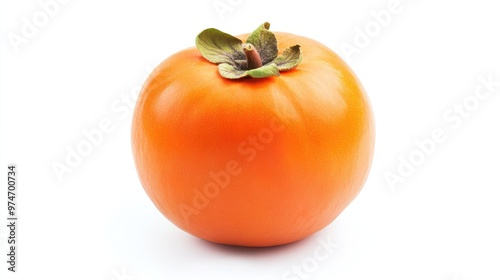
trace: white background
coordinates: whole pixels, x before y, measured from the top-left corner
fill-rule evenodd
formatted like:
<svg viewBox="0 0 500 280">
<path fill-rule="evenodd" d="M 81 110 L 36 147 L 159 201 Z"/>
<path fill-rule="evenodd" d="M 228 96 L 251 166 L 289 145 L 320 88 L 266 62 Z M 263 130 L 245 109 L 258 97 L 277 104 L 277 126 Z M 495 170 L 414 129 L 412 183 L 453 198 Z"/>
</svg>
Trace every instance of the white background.
<svg viewBox="0 0 500 280">
<path fill-rule="evenodd" d="M 500 10 L 496 1 L 399 1 L 392 5 L 390 0 L 326 1 L 251 1 L 247 0 L 165 1 L 88 1 L 70 0 L 52 9 L 45 23 L 42 5 L 50 0 L 2 1 L 0 5 L 0 120 L 1 222 L 0 279 L 325 279 L 445 280 L 500 279 L 500 144 L 500 87 L 496 86 L 493 93 L 479 101 L 473 96 L 482 76 L 500 82 Z M 131 101 L 149 72 L 165 58 L 182 49 L 194 45 L 194 38 L 203 29 L 213 26 L 234 35 L 251 31 L 265 21 L 270 21 L 272 30 L 289 32 L 311 37 L 329 46 L 347 60 L 364 84 L 373 106 L 377 131 L 375 158 L 370 175 L 361 194 L 332 224 L 312 237 L 290 245 L 264 249 L 235 248 L 207 243 L 177 229 L 156 210 L 142 189 L 133 164 L 130 145 Z M 9 162 L 18 165 L 18 273 L 10 273 L 6 267 L 6 172 Z M 55 162 L 65 164 L 67 154 L 86 138 L 82 131 L 96 129 L 103 120 L 112 122 L 112 129 L 94 149 L 59 180 L 52 167 Z M 446 138 L 424 158 L 419 158 L 416 141 L 431 137 L 435 129 L 441 130 Z M 337 245 L 323 262 L 314 259 L 322 240 L 331 240 Z M 401 159 L 408 159 L 413 154 L 420 161 L 411 174 L 398 171 Z M 389 6 L 396 9 L 382 25 L 374 21 L 374 15 Z M 16 36 L 22 36 L 28 21 L 38 25 L 18 46 L 10 41 Z M 454 107 L 465 101 L 470 110 L 459 125 Z M 391 187 L 385 177 L 389 172 L 405 179 Z M 231 9 L 217 12 L 213 4 L 227 3 Z M 371 34 L 364 41 L 360 33 L 367 28 Z M 354 54 L 346 51 L 347 43 L 357 50 Z M 294 266 L 304 274 L 289 273 Z M 442 114 L 451 114 L 453 121 L 444 119 Z"/>
</svg>

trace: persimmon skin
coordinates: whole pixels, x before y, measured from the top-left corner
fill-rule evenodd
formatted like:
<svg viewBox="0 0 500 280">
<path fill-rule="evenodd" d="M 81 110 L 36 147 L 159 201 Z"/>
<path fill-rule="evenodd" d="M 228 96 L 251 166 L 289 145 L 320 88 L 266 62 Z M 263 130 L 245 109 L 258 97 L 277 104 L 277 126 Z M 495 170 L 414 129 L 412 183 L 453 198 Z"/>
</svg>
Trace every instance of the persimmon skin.
<svg viewBox="0 0 500 280">
<path fill-rule="evenodd" d="M 181 229 L 195 236 L 216 243 L 254 247 L 280 245 L 303 239 L 329 225 L 348 205 L 362 189 L 369 171 L 373 155 L 375 131 L 371 107 L 363 87 L 355 75 L 339 56 L 318 41 L 287 33 L 275 32 L 280 51 L 291 45 L 300 44 L 304 58 L 297 68 L 269 78 L 231 80 L 220 77 L 216 65 L 205 60 L 196 48 L 188 48 L 169 57 L 156 68 L 145 83 L 137 102 L 132 122 L 132 149 L 138 174 L 145 191 L 162 214 Z M 246 34 L 239 39 L 246 39 Z"/>
</svg>

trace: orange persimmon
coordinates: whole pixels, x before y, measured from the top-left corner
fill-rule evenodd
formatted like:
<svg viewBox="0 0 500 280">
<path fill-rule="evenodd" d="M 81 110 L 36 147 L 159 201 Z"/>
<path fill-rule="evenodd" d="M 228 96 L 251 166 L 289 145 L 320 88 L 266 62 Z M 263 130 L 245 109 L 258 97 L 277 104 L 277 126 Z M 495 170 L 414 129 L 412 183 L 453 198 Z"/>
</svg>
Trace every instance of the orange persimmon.
<svg viewBox="0 0 500 280">
<path fill-rule="evenodd" d="M 306 237 L 320 230 L 332 222 L 359 193 L 366 179 L 371 164 L 374 146 L 374 123 L 370 104 L 361 83 L 345 62 L 331 50 L 315 40 L 287 33 L 269 31 L 269 24 L 265 23 L 252 33 L 234 37 L 214 29 L 207 29 L 197 37 L 197 45 L 174 54 L 162 62 L 147 79 L 137 102 L 132 123 L 132 149 L 139 178 L 147 194 L 162 214 L 181 229 L 195 236 L 217 243 L 246 246 L 269 246 L 290 243 Z M 244 45 L 241 40 L 248 38 Z"/>
</svg>

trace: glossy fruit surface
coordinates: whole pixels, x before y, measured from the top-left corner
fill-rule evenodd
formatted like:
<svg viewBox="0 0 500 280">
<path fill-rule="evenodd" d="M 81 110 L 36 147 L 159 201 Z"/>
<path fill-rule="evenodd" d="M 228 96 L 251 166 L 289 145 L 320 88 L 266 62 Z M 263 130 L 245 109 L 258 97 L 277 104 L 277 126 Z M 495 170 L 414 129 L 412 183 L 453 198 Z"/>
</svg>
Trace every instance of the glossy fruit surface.
<svg viewBox="0 0 500 280">
<path fill-rule="evenodd" d="M 147 80 L 137 102 L 132 125 L 132 148 L 137 170 L 144 189 L 161 213 L 181 229 L 195 236 L 217 243 L 247 246 L 269 246 L 289 243 L 306 237 L 320 230 L 332 222 L 360 191 L 367 177 L 373 155 L 374 139 L 374 126 L 370 104 L 359 81 L 347 65 L 332 51 L 317 41 L 287 33 L 275 33 L 280 50 L 294 44 L 300 45 L 304 57 L 297 68 L 276 76 L 259 79 L 249 78 L 231 80 L 220 77 L 215 65 L 204 59 L 196 48 L 189 48 L 174 54 L 159 65 Z"/>
</svg>

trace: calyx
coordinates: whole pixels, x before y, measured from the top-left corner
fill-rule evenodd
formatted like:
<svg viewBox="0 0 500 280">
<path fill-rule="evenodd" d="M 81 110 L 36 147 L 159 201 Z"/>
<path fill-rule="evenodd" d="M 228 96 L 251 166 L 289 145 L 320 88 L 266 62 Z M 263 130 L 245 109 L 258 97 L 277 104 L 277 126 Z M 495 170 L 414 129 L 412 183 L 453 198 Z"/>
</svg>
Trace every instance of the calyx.
<svg viewBox="0 0 500 280">
<path fill-rule="evenodd" d="M 266 22 L 249 35 L 245 43 L 235 37 L 214 28 L 205 29 L 196 38 L 196 45 L 202 56 L 209 61 L 218 65 L 218 69 L 221 76 L 228 79 L 237 79 L 245 77 L 262 78 L 273 76 L 279 76 L 281 71 L 287 71 L 295 68 L 302 60 L 302 53 L 299 45 L 292 46 L 284 50 L 281 55 L 278 55 L 277 40 L 275 35 L 269 30 L 270 24 Z"/>
</svg>

